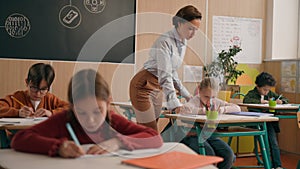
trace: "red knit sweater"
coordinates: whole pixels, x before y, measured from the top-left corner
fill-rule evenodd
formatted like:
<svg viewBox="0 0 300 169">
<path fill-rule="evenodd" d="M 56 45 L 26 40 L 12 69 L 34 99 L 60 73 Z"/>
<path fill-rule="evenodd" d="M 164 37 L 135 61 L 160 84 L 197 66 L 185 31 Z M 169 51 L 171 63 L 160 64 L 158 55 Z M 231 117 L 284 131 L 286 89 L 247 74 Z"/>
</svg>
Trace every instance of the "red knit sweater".
<svg viewBox="0 0 300 169">
<path fill-rule="evenodd" d="M 34 107 L 31 102 L 28 93 L 28 91 L 17 91 L 12 95 L 8 95 L 4 98 L 0 98 L 0 117 L 19 117 L 19 110 L 22 106 L 10 97 L 13 96 L 20 101 L 25 105 L 34 109 Z M 47 93 L 42 99 L 39 105 L 38 105 L 37 109 L 42 108 L 43 108 L 52 112 L 52 114 L 55 114 L 64 110 L 68 109 L 69 105 L 66 101 L 61 100 L 57 97 L 51 93 Z"/>
<path fill-rule="evenodd" d="M 28 152 L 33 153 L 48 154 L 50 156 L 57 156 L 58 149 L 65 139 L 71 140 L 71 137 L 66 128 L 66 123 L 71 121 L 67 117 L 68 110 L 66 111 L 50 117 L 50 118 L 28 129 L 22 130 L 16 133 L 12 140 L 11 145 L 12 148 L 18 151 Z M 126 118 L 113 112 L 110 112 L 111 122 L 111 127 L 117 132 L 116 137 L 124 144 L 125 148 L 131 150 L 135 149 L 148 148 L 157 148 L 161 146 L 163 142 L 161 137 L 156 131 L 152 129 L 135 123 L 127 120 Z M 104 140 L 103 135 L 103 131 L 99 130 L 100 131 L 93 134 L 86 134 L 83 129 L 80 125 L 75 125 L 75 127 L 73 122 L 72 126 L 80 144 L 91 144 L 95 142 L 99 143 Z"/>
</svg>

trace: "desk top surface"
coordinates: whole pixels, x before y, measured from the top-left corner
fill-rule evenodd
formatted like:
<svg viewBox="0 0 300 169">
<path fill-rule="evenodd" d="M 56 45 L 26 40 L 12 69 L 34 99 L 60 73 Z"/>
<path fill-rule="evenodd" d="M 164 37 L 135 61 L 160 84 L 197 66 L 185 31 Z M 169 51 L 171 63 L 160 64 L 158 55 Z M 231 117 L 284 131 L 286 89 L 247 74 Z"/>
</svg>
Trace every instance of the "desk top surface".
<svg viewBox="0 0 300 169">
<path fill-rule="evenodd" d="M 133 158 L 129 156 L 131 155 L 125 156 L 99 155 L 88 157 L 84 157 L 73 159 L 68 159 L 57 157 L 50 157 L 45 155 L 17 152 L 11 149 L 2 149 L 0 152 L 0 163 L 3 167 L 11 169 L 27 168 L 36 169 L 42 168 L 45 169 L 56 169 L 60 168 L 69 169 L 81 169 L 90 168 L 88 169 L 109 168 L 121 169 L 138 168 L 128 165 L 122 164 L 121 161 L 126 159 Z M 159 147 L 159 152 L 152 153 L 147 155 L 155 155 L 166 152 L 171 151 L 177 151 L 184 152 L 192 154 L 196 154 L 195 152 L 183 144 L 179 143 L 165 143 L 160 149 Z M 205 167 L 202 167 L 202 169 L 216 169 L 216 167 L 210 165 Z"/>
<path fill-rule="evenodd" d="M 242 116 L 232 115 L 222 114 L 220 115 L 219 115 L 217 120 L 215 120 L 219 123 L 241 123 L 260 122 L 265 122 L 278 121 L 279 119 L 278 117 L 274 117 L 262 116 L 258 117 L 254 116 Z M 197 122 L 204 123 L 207 121 L 206 115 L 191 115 L 173 114 L 165 114 L 165 117 L 170 118 L 182 120 L 193 121 Z"/>
<path fill-rule="evenodd" d="M 267 104 L 252 104 L 242 103 L 238 103 L 239 106 L 244 106 L 250 108 L 263 108 L 267 109 L 271 108 L 277 110 L 297 110 L 299 109 L 299 105 L 297 104 L 278 104 L 274 107 L 271 107 Z"/>
<path fill-rule="evenodd" d="M 7 129 L 25 129 L 33 125 L 41 122 L 42 121 L 47 119 L 47 117 L 43 117 L 39 118 L 0 118 L 0 130 Z"/>
</svg>

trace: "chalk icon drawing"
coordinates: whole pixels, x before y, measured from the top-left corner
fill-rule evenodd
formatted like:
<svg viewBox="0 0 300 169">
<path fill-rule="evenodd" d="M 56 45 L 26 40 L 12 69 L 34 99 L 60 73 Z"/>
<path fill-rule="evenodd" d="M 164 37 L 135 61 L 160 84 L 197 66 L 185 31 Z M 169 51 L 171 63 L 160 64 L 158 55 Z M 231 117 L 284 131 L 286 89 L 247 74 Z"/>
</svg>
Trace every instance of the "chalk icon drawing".
<svg viewBox="0 0 300 169">
<path fill-rule="evenodd" d="M 67 6 L 62 7 L 59 13 L 59 20 L 62 25 L 70 29 L 73 29 L 79 26 L 81 22 L 81 15 L 80 11 L 76 6 L 70 5 L 65 5 Z"/>
<path fill-rule="evenodd" d="M 84 5 L 87 10 L 92 13 L 99 13 L 103 11 L 106 5 L 106 0 L 84 0 L 83 3 L 84 1 Z"/>
<path fill-rule="evenodd" d="M 7 32 L 11 37 L 16 38 L 22 38 L 26 36 L 29 32 L 31 27 L 30 22 L 30 21 L 27 17 L 22 14 L 16 13 L 14 13 L 7 17 L 7 18 L 5 22 L 5 26 L 4 26 Z"/>
<path fill-rule="evenodd" d="M 74 18 L 75 20 L 78 16 L 78 12 L 75 11 L 71 9 L 63 19 L 63 22 L 67 24 L 71 24 L 72 22 L 73 20 L 74 22 Z"/>
</svg>

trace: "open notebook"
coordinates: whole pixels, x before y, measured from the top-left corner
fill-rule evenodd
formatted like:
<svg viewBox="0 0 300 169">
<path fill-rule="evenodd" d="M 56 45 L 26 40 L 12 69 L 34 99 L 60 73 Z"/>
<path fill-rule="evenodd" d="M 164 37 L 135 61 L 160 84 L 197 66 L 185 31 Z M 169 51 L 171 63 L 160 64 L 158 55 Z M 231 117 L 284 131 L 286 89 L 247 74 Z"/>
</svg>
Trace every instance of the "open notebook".
<svg viewBox="0 0 300 169">
<path fill-rule="evenodd" d="M 182 152 L 172 151 L 173 152 L 169 152 L 149 157 L 124 160 L 122 162 L 123 164 L 127 164 L 136 166 L 144 168 L 157 169 L 190 169 L 195 168 L 202 167 L 213 164 L 223 161 L 223 158 L 214 156 L 207 156 L 195 154 L 190 154 Z"/>
<path fill-rule="evenodd" d="M 229 114 L 235 115 L 246 116 L 257 116 L 258 117 L 263 116 L 267 116 L 271 117 L 275 115 L 274 114 L 268 113 L 254 112 L 232 112 L 228 113 L 225 114 Z"/>
</svg>

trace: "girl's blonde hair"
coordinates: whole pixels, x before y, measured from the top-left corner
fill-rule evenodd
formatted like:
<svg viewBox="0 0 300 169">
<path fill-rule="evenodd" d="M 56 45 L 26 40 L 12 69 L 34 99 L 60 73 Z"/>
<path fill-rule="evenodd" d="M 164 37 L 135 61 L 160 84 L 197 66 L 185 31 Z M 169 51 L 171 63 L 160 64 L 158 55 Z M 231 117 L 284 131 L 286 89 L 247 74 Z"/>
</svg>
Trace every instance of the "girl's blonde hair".
<svg viewBox="0 0 300 169">
<path fill-rule="evenodd" d="M 217 91 L 219 90 L 219 81 L 215 78 L 209 77 L 205 77 L 201 82 L 199 86 L 199 91 L 204 90 L 208 88 L 212 88 L 210 89 Z"/>
</svg>

